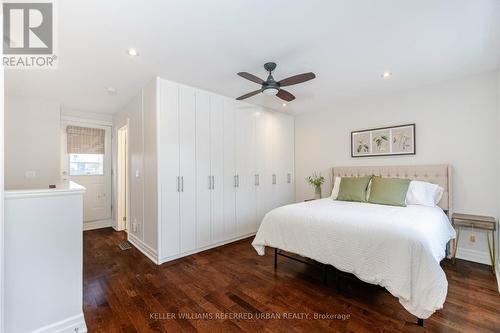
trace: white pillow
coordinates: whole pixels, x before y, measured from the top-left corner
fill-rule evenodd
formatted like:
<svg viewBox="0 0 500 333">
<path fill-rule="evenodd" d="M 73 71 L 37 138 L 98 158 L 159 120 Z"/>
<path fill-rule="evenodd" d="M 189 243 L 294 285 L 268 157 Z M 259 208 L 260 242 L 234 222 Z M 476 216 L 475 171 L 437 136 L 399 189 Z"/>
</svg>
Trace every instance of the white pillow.
<svg viewBox="0 0 500 333">
<path fill-rule="evenodd" d="M 336 176 L 334 180 L 334 185 L 332 190 L 331 197 L 334 200 L 336 200 L 338 196 L 339 192 L 340 183 L 341 181 L 341 177 Z"/>
<path fill-rule="evenodd" d="M 443 188 L 435 184 L 430 183 L 421 181 L 414 181 L 416 180 L 410 182 L 410 183 L 406 197 L 406 205 L 422 205 L 431 207 L 435 207 L 439 202 L 443 194 L 444 190 Z"/>
</svg>

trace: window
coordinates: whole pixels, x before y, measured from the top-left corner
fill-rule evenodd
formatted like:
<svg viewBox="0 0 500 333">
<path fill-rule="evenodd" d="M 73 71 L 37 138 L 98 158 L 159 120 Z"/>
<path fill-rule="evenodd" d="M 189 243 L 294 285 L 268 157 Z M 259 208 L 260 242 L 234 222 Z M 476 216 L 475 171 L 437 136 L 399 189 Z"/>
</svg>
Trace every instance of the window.
<svg viewBox="0 0 500 333">
<path fill-rule="evenodd" d="M 67 152 L 69 156 L 69 176 L 89 176 L 104 175 L 104 162 L 105 146 L 104 142 L 105 133 L 104 129 L 73 126 L 68 126 L 66 130 L 67 134 Z"/>
<path fill-rule="evenodd" d="M 89 176 L 104 175 L 104 154 L 69 154 L 70 176 Z"/>
</svg>

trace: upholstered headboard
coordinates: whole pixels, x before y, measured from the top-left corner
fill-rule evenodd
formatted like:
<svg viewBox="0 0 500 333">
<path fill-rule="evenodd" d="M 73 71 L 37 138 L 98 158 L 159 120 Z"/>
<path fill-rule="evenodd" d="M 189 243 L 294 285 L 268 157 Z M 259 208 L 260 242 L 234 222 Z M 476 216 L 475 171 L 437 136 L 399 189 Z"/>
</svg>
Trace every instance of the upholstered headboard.
<svg viewBox="0 0 500 333">
<path fill-rule="evenodd" d="M 442 187 L 444 191 L 442 198 L 438 205 L 451 216 L 452 212 L 452 195 L 451 166 L 447 165 L 415 165 L 411 166 L 362 166 L 340 167 L 333 167 L 332 170 L 333 180 L 335 176 L 346 177 L 352 177 L 372 175 L 395 178 L 407 178 L 407 179 L 424 181 L 436 184 Z"/>
</svg>

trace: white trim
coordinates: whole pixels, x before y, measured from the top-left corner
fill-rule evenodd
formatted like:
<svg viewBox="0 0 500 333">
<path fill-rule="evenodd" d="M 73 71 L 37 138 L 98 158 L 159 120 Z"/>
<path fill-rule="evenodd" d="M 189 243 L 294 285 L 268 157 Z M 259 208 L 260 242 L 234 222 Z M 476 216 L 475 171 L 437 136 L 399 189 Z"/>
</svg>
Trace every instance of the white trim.
<svg viewBox="0 0 500 333">
<path fill-rule="evenodd" d="M 93 119 L 74 116 L 70 116 L 62 114 L 61 115 L 61 122 L 67 122 L 83 124 L 89 125 L 93 125 L 111 127 L 114 123 L 111 121 L 97 119 Z"/>
<path fill-rule="evenodd" d="M 110 227 L 113 227 L 113 219 L 108 219 L 104 220 L 101 220 L 86 222 L 83 223 L 83 231 L 93 230 L 98 229 Z"/>
<path fill-rule="evenodd" d="M 112 123 L 105 121 L 104 123 L 98 124 L 92 123 L 94 122 L 85 121 L 85 119 L 75 120 L 69 121 L 71 120 L 61 119 L 61 126 L 63 130 L 66 130 L 66 126 L 72 125 L 77 126 L 88 126 L 93 128 L 97 128 L 101 129 L 108 130 L 112 129 Z"/>
<path fill-rule="evenodd" d="M 154 82 L 156 90 L 156 124 L 156 153 L 157 157 L 156 160 L 157 186 L 157 217 L 158 221 L 157 226 L 157 238 L 158 258 L 162 257 L 163 246 L 162 231 L 162 224 L 163 220 L 162 215 L 162 193 L 163 185 L 162 172 L 160 172 L 160 161 L 161 155 L 159 147 L 161 147 L 161 124 L 162 118 L 161 116 L 162 98 L 161 82 L 159 77 L 155 77 Z"/>
<path fill-rule="evenodd" d="M 147 257 L 156 264 L 158 264 L 158 259 L 157 251 L 152 248 L 137 237 L 131 233 L 129 231 L 128 236 L 128 241 Z"/>
<path fill-rule="evenodd" d="M 76 183 L 70 181 L 63 184 L 57 185 L 58 187 L 54 189 L 39 189 L 17 190 L 9 190 L 4 192 L 5 199 L 28 198 L 33 198 L 50 196 L 71 195 L 80 195 L 86 193 L 86 188 Z"/>
<path fill-rule="evenodd" d="M 80 315 L 73 316 L 57 322 L 44 326 L 33 331 L 30 333 L 75 333 L 75 332 L 79 333 L 83 333 L 87 332 L 87 328 L 84 317 L 83 313 L 78 314 Z"/>
<path fill-rule="evenodd" d="M 488 252 L 481 251 L 465 248 L 458 247 L 456 257 L 460 259 L 461 259 L 478 263 L 489 265 L 491 266 L 491 260 L 489 255 Z"/>
<path fill-rule="evenodd" d="M 159 260 L 159 264 L 162 264 L 172 260 L 178 259 L 187 256 L 197 253 L 201 252 L 221 246 L 240 240 L 253 236 L 257 233 L 255 232 L 248 234 L 227 240 L 214 244 L 209 245 L 204 247 L 195 249 L 196 250 L 189 251 L 179 254 L 177 254 L 173 256 L 162 258 Z"/>
<path fill-rule="evenodd" d="M 4 256 L 4 67 L 0 68 L 0 333 L 4 333 Z M 3 5 L 0 11 L 0 34 L 3 35 Z M 3 53 L 3 42 L 0 46 L 0 53 Z"/>
</svg>

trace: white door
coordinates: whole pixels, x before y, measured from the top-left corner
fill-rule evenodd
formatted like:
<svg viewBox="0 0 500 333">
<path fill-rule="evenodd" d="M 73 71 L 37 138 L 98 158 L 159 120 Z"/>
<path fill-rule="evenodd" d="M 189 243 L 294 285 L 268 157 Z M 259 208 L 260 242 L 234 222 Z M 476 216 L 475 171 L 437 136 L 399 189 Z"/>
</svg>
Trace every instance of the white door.
<svg viewBox="0 0 500 333">
<path fill-rule="evenodd" d="M 275 178 L 274 193 L 274 206 L 277 207 L 285 205 L 294 202 L 295 198 L 294 177 L 294 118 L 287 115 L 277 113 L 274 115 L 273 138 L 274 173 L 276 174 Z"/>
<path fill-rule="evenodd" d="M 256 169 L 257 199 L 257 226 L 258 226 L 267 212 L 274 208 L 274 203 L 275 199 L 273 194 L 275 175 L 273 149 L 273 119 L 273 114 L 263 111 L 259 111 L 256 116 L 256 143 L 255 147 L 257 167 Z"/>
<path fill-rule="evenodd" d="M 233 100 L 226 100 L 224 104 L 224 117 L 223 121 L 224 127 L 223 131 L 224 135 L 224 163 L 223 167 L 224 171 L 223 179 L 224 197 L 224 222 L 226 238 L 229 239 L 237 237 L 236 212 L 236 181 L 235 177 L 236 173 L 235 164 L 235 149 L 236 145 L 235 140 L 236 136 L 235 127 L 236 109 Z"/>
<path fill-rule="evenodd" d="M 62 122 L 62 156 L 61 160 L 62 168 L 62 179 L 73 181 L 85 187 L 87 192 L 84 195 L 84 207 L 83 216 L 84 222 L 91 222 L 111 219 L 111 133 L 111 127 L 107 126 L 100 126 L 83 123 L 73 122 Z M 98 129 L 104 131 L 104 154 L 86 153 L 68 153 L 68 143 L 67 130 L 68 126 L 75 128 L 92 129 Z"/>
<path fill-rule="evenodd" d="M 256 215 L 255 164 L 255 119 L 257 114 L 254 108 L 239 104 L 236 111 L 236 172 L 237 178 L 236 201 L 236 207 L 238 234 L 240 236 L 249 234 L 256 231 Z"/>
<path fill-rule="evenodd" d="M 161 258 L 169 257 L 180 253 L 180 203 L 179 149 L 179 89 L 177 86 L 165 81 L 160 80 L 160 103 L 159 120 L 161 129 L 158 134 L 159 140 L 162 144 L 158 146 L 159 156 L 159 162 L 158 167 L 160 172 L 161 196 L 160 200 L 161 206 Z"/>
<path fill-rule="evenodd" d="M 224 188 L 223 184 L 224 166 L 224 105 L 222 97 L 212 95 L 210 99 L 210 164 L 212 181 L 211 200 L 211 215 L 212 237 L 212 243 L 216 243 L 225 240 L 224 211 Z"/>
<path fill-rule="evenodd" d="M 128 208 L 129 204 L 129 180 L 128 149 L 127 145 L 128 135 L 128 124 L 118 129 L 117 134 L 117 145 L 116 178 L 116 200 L 117 204 L 116 211 L 116 220 L 117 230 L 128 230 L 129 210 Z"/>
<path fill-rule="evenodd" d="M 192 88 L 184 87 L 180 87 L 179 96 L 179 143 L 180 187 L 180 248 L 181 252 L 191 251 L 196 248 L 196 165 L 196 107 L 195 92 Z"/>
<path fill-rule="evenodd" d="M 210 159 L 210 104 L 209 95 L 198 92 L 196 94 L 196 180 L 196 239 L 197 247 L 201 247 L 208 246 L 211 241 L 211 220 L 210 216 L 211 202 L 211 182 Z"/>
<path fill-rule="evenodd" d="M 294 130 L 295 127 L 294 122 L 294 118 L 291 116 L 287 116 L 285 119 L 284 145 L 283 149 L 285 150 L 285 179 L 286 181 L 285 186 L 284 203 L 286 204 L 295 203 L 295 196 L 294 155 L 294 143 L 295 145 Z"/>
</svg>

